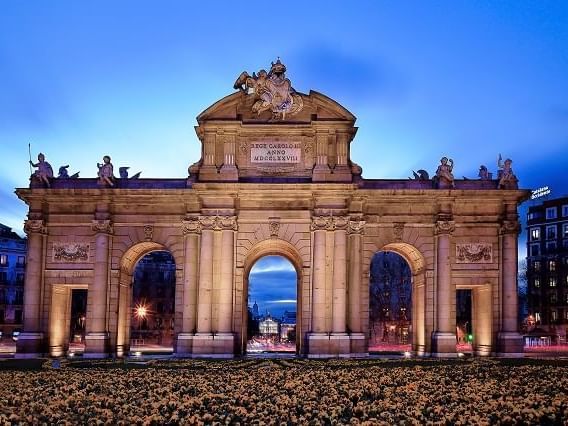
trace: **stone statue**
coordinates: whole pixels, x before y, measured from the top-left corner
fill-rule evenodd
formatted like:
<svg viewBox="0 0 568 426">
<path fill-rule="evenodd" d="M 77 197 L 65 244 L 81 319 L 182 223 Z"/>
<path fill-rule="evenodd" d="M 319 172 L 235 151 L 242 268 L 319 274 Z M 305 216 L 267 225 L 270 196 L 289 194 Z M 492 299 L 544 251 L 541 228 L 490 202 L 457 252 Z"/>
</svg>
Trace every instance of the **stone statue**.
<svg viewBox="0 0 568 426">
<path fill-rule="evenodd" d="M 448 188 L 454 188 L 454 177 L 452 173 L 454 164 L 452 159 L 448 159 L 447 157 L 442 157 L 441 162 L 436 171 L 436 181 L 437 187 L 441 189 Z"/>
<path fill-rule="evenodd" d="M 129 178 L 128 177 L 128 169 L 131 167 L 125 166 L 123 167 L 119 167 L 119 174 L 120 178 L 125 179 Z"/>
<path fill-rule="evenodd" d="M 70 176 L 67 170 L 69 166 L 70 165 L 60 166 L 58 173 L 58 179 L 74 179 L 79 177 L 79 172 L 75 173 L 74 174 Z"/>
<path fill-rule="evenodd" d="M 491 175 L 488 171 L 487 167 L 485 165 L 481 165 L 479 171 L 478 176 L 480 179 L 481 180 L 489 180 L 491 179 Z"/>
<path fill-rule="evenodd" d="M 428 172 L 425 170 L 421 169 L 416 172 L 413 170 L 413 179 L 415 180 L 430 180 Z M 408 179 L 412 179 L 412 178 L 410 178 Z"/>
<path fill-rule="evenodd" d="M 512 167 L 512 159 L 506 159 L 503 164 L 501 154 L 499 154 L 497 165 L 500 170 L 498 172 L 498 180 L 499 178 L 498 187 L 500 189 L 518 189 L 518 178 L 514 175 Z"/>
<path fill-rule="evenodd" d="M 97 163 L 99 180 L 99 184 L 106 184 L 110 186 L 114 186 L 113 180 L 115 179 L 113 173 L 113 167 L 110 156 L 106 155 L 103 158 L 103 163 Z"/>
<path fill-rule="evenodd" d="M 38 157 L 38 162 L 34 164 L 31 160 L 29 161 L 30 165 L 38 169 L 33 173 L 32 177 L 34 177 L 38 180 L 43 183 L 48 187 L 50 187 L 50 179 L 54 176 L 52 167 L 46 160 L 45 162 L 45 157 L 43 153 L 39 153 L 37 159 Z"/>
<path fill-rule="evenodd" d="M 252 111 L 258 115 L 265 111 L 271 111 L 273 120 L 284 120 L 287 115 L 292 115 L 302 110 L 303 106 L 302 98 L 295 91 L 292 87 L 289 79 L 285 77 L 286 67 L 278 58 L 276 63 L 272 62 L 270 71 L 268 73 L 263 69 L 251 76 L 245 71 L 242 72 L 235 82 L 234 88 L 242 91 L 249 95 L 254 96 L 255 101 L 252 107 Z"/>
</svg>

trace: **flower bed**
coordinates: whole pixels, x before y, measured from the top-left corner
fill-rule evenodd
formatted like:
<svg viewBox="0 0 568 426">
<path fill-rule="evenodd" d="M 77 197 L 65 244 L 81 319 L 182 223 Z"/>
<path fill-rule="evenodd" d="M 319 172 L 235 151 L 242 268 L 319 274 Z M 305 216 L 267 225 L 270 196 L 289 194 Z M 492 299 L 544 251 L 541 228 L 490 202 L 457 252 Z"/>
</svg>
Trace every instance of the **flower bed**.
<svg viewBox="0 0 568 426">
<path fill-rule="evenodd" d="M 294 424 L 299 423 L 404 424 L 525 423 L 564 424 L 568 419 L 568 368 L 566 363 L 542 365 L 535 362 L 528 363 L 485 360 L 461 361 L 400 361 L 396 363 L 372 360 L 345 360 L 315 361 L 284 359 L 280 360 L 208 361 L 204 360 L 174 361 L 132 365 L 121 362 L 63 363 L 59 369 L 50 368 L 50 361 L 39 371 L 0 371 L 0 423 L 34 423 L 147 424 L 151 423 L 228 424 Z"/>
</svg>

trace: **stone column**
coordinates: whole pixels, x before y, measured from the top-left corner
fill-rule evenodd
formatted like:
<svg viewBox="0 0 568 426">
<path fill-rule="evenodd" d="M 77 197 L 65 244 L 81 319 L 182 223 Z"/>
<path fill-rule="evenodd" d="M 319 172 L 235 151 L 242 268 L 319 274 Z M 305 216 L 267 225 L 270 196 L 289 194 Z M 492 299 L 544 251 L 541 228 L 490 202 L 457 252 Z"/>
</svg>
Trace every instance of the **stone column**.
<svg viewBox="0 0 568 426">
<path fill-rule="evenodd" d="M 221 265 L 220 278 L 221 280 L 219 300 L 219 325 L 218 329 L 219 333 L 232 333 L 233 289 L 234 251 L 234 235 L 236 228 L 236 217 L 226 217 L 221 219 L 222 234 L 221 245 Z"/>
<path fill-rule="evenodd" d="M 109 272 L 109 257 L 110 241 L 113 228 L 110 220 L 106 219 L 104 220 L 93 220 L 92 225 L 92 229 L 95 233 L 95 257 L 93 269 L 94 277 L 92 285 L 89 286 L 88 293 L 88 313 L 86 321 L 85 354 L 86 357 L 103 357 L 107 355 L 108 351 L 108 341 L 109 337 L 107 327 L 107 296 Z"/>
<path fill-rule="evenodd" d="M 216 149 L 215 145 L 216 139 L 216 135 L 214 131 L 209 130 L 205 130 L 203 134 L 202 143 L 203 148 L 202 150 L 203 162 L 199 170 L 199 180 L 214 180 L 218 178 L 217 168 L 215 163 Z"/>
<path fill-rule="evenodd" d="M 44 351 L 44 334 L 40 324 L 42 301 L 41 302 L 43 282 L 44 248 L 47 229 L 42 219 L 31 219 L 25 221 L 24 228 L 28 238 L 27 257 L 24 291 L 24 316 L 23 331 L 20 335 L 16 345 L 17 357 L 29 357 L 40 356 Z"/>
<path fill-rule="evenodd" d="M 452 284 L 451 275 L 450 250 L 451 234 L 456 226 L 449 215 L 440 216 L 435 229 L 436 237 L 437 256 L 436 279 L 436 330 L 433 334 L 433 355 L 438 356 L 455 356 L 456 348 L 455 321 L 452 316 L 452 309 L 455 305 L 455 288 Z"/>
<path fill-rule="evenodd" d="M 348 334 L 346 333 L 347 311 L 347 228 L 349 221 L 349 217 L 335 217 L 333 222 L 334 226 L 334 241 L 333 264 L 332 289 L 332 332 L 330 336 L 331 350 L 333 354 L 350 354 L 350 342 Z"/>
<path fill-rule="evenodd" d="M 224 135 L 221 139 L 223 143 L 223 164 L 220 170 L 221 175 L 223 180 L 238 180 L 238 171 L 235 165 L 235 141 L 236 135 L 232 134 L 227 134 L 229 135 Z"/>
<path fill-rule="evenodd" d="M 517 281 L 517 238 L 520 228 L 515 212 L 515 219 L 504 220 L 500 230 L 500 255 L 501 307 L 501 324 L 498 337 L 499 345 L 499 354 L 506 356 L 514 356 L 522 353 L 524 348 L 523 339 L 518 330 L 518 304 Z"/>
<path fill-rule="evenodd" d="M 181 331 L 177 337 L 177 342 L 176 351 L 177 355 L 188 354 L 192 353 L 192 344 L 193 336 L 196 330 L 196 314 L 199 264 L 199 235 L 201 232 L 201 226 L 198 217 L 189 217 L 181 222 L 182 231 L 184 238 L 184 282 L 183 301 L 182 324 Z"/>
<path fill-rule="evenodd" d="M 67 310 L 70 293 L 70 290 L 64 286 L 53 286 L 52 289 L 50 314 L 49 323 L 49 356 L 56 357 L 64 356 L 68 346 L 69 338 L 67 328 L 68 327 L 67 318 L 68 313 Z"/>
<path fill-rule="evenodd" d="M 312 318 L 311 331 L 308 336 L 308 346 L 309 356 L 317 356 L 328 353 L 329 349 L 329 336 L 325 327 L 325 306 L 326 274 L 326 230 L 332 226 L 332 218 L 323 216 L 314 216 L 312 219 L 311 229 L 313 232 L 313 249 L 312 282 Z"/>
<path fill-rule="evenodd" d="M 336 134 L 336 164 L 333 171 L 334 181 L 341 181 L 350 182 L 352 178 L 350 167 L 348 161 L 348 146 L 350 135 L 349 131 L 338 131 Z"/>
<path fill-rule="evenodd" d="M 493 310 L 491 285 L 483 285 L 485 286 L 475 288 L 472 292 L 473 336 L 473 345 L 474 353 L 479 356 L 489 356 L 492 351 L 492 312 Z"/>
<path fill-rule="evenodd" d="M 315 181 L 325 181 L 330 171 L 330 168 L 328 162 L 328 143 L 329 135 L 327 131 L 321 131 L 316 133 L 316 163 L 313 172 L 312 179 Z"/>
<path fill-rule="evenodd" d="M 210 335 L 212 330 L 211 318 L 212 310 L 213 263 L 213 227 L 214 219 L 209 217 L 204 217 L 201 219 L 202 231 L 199 262 L 199 278 L 198 299 L 197 322 L 197 334 L 205 334 Z"/>
<path fill-rule="evenodd" d="M 349 221 L 348 229 L 349 239 L 349 313 L 348 321 L 351 341 L 351 353 L 362 353 L 366 352 L 364 345 L 365 339 L 365 335 L 362 331 L 361 326 L 361 290 L 362 235 L 364 230 L 365 222 L 356 218 Z"/>
</svg>

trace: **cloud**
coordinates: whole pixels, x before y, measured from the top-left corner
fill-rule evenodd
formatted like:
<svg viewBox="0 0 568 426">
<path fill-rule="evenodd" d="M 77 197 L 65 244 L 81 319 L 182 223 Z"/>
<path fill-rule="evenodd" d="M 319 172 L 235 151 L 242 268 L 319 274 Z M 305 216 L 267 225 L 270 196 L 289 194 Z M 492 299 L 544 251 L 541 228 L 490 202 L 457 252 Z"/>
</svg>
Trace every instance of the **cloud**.
<svg viewBox="0 0 568 426">
<path fill-rule="evenodd" d="M 280 300 L 270 300 L 266 301 L 266 303 L 273 304 L 294 304 L 296 303 L 296 299 L 284 299 Z"/>
<path fill-rule="evenodd" d="M 291 262 L 281 256 L 265 256 L 257 261 L 253 266 L 250 272 L 250 275 L 256 275 L 265 273 L 276 272 L 292 272 L 295 274 L 295 269 Z"/>
</svg>

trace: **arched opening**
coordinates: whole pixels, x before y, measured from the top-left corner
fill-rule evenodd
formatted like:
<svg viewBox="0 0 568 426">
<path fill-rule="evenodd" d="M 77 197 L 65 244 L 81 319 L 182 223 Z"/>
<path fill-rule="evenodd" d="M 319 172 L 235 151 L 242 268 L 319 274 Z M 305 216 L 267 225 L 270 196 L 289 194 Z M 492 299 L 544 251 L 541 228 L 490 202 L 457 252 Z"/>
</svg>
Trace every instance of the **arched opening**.
<svg viewBox="0 0 568 426">
<path fill-rule="evenodd" d="M 130 352 L 136 354 L 141 353 L 173 353 L 174 337 L 176 269 L 175 261 L 170 252 L 161 250 L 148 253 L 139 259 L 134 269 L 132 279 L 132 293 L 130 307 Z"/>
<path fill-rule="evenodd" d="M 409 352 L 412 347 L 413 335 L 412 318 L 413 314 L 412 305 L 412 274 L 408 262 L 400 255 L 394 252 L 382 251 L 374 254 L 370 267 L 369 306 L 369 352 Z"/>
<path fill-rule="evenodd" d="M 292 262 L 282 255 L 266 255 L 256 260 L 248 272 L 245 331 L 246 335 L 246 345 L 245 350 L 246 354 L 287 352 L 294 353 L 298 352 L 298 319 L 297 315 L 298 285 L 298 274 Z"/>
</svg>

